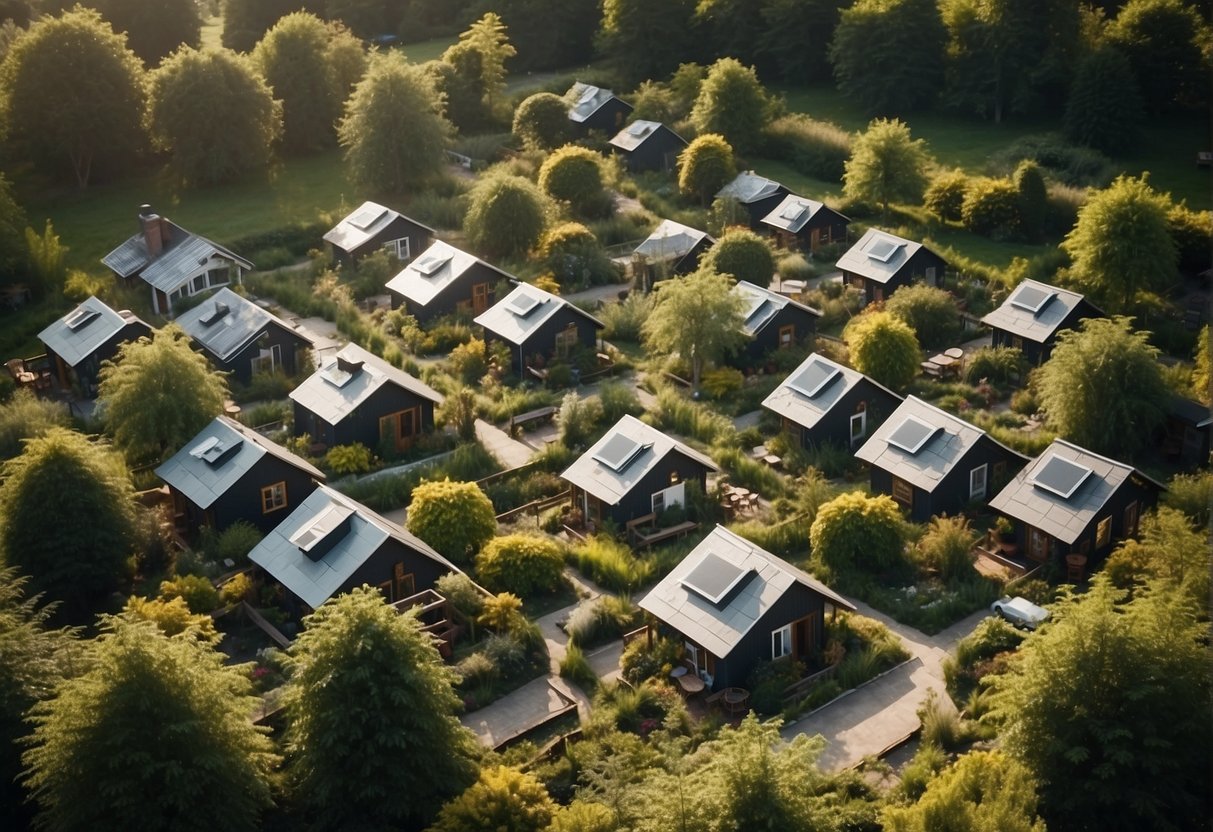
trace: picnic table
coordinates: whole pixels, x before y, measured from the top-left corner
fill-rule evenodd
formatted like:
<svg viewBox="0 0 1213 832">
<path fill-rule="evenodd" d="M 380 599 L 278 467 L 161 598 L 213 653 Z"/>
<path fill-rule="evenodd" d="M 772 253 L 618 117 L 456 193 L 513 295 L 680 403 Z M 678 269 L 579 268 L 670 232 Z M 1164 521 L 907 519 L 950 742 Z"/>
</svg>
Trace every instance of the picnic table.
<svg viewBox="0 0 1213 832">
<path fill-rule="evenodd" d="M 705 684 L 699 676 L 690 672 L 676 676 L 676 681 L 679 687 L 686 696 L 689 697 L 701 692 L 705 689 Z"/>
</svg>

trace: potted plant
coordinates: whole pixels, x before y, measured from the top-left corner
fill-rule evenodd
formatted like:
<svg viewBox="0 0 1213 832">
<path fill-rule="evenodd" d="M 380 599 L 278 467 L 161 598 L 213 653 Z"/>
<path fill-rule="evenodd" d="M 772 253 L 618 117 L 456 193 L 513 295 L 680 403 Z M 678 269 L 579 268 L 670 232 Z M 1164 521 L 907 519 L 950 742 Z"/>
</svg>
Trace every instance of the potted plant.
<svg viewBox="0 0 1213 832">
<path fill-rule="evenodd" d="M 1005 554 L 1010 555 L 1014 555 L 1017 551 L 1015 532 L 1015 527 L 1011 520 L 1003 516 L 999 516 L 995 522 L 993 531 L 998 540 L 999 549 Z"/>
</svg>

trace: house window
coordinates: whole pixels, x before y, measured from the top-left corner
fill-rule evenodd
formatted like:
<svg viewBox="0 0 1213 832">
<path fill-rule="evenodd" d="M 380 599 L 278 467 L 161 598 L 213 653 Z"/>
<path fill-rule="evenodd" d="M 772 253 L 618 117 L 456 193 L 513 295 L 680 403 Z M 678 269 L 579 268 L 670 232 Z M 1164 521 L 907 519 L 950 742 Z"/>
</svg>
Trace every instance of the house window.
<svg viewBox="0 0 1213 832">
<path fill-rule="evenodd" d="M 978 499 L 982 498 L 986 495 L 987 487 L 987 474 L 988 466 L 984 464 L 971 470 L 970 477 L 970 499 Z"/>
<path fill-rule="evenodd" d="M 670 474 L 669 483 L 671 485 L 676 485 L 680 480 L 680 475 L 677 469 L 673 469 Z"/>
<path fill-rule="evenodd" d="M 874 301 L 878 302 L 882 302 L 884 299 L 884 287 L 876 286 L 873 291 L 873 297 Z"/>
<path fill-rule="evenodd" d="M 563 358 L 567 357 L 571 351 L 575 348 L 578 342 L 578 333 L 576 325 L 570 322 L 565 329 L 555 335 L 555 351 L 557 356 Z"/>
<path fill-rule="evenodd" d="M 1125 507 L 1123 515 L 1123 533 L 1125 537 L 1135 537 L 1138 531 L 1138 505 L 1137 501 L 1132 501 Z"/>
<path fill-rule="evenodd" d="M 785 656 L 790 655 L 792 651 L 792 638 L 791 625 L 789 624 L 773 631 L 771 636 L 772 642 L 772 660 Z"/>
<path fill-rule="evenodd" d="M 892 496 L 894 500 L 908 506 L 912 505 L 913 497 L 913 488 L 909 483 L 897 477 L 893 477 L 892 482 Z"/>
<path fill-rule="evenodd" d="M 397 562 L 394 566 L 393 575 L 393 579 L 395 586 L 395 600 L 407 598 L 415 594 L 415 580 L 413 574 L 405 572 L 405 567 L 403 562 Z"/>
<path fill-rule="evenodd" d="M 264 348 L 260 350 L 258 355 L 251 360 L 251 369 L 254 374 L 259 373 L 274 373 L 282 364 L 282 350 L 281 345 L 275 344 L 266 349 Z"/>
<path fill-rule="evenodd" d="M 393 589 L 393 584 L 392 580 L 388 580 L 381 583 L 377 587 L 387 602 L 392 602 L 395 600 L 392 595 Z"/>
<path fill-rule="evenodd" d="M 651 498 L 651 506 L 653 514 L 659 514 L 665 509 L 665 492 L 661 491 L 653 494 Z"/>
<path fill-rule="evenodd" d="M 262 512 L 266 514 L 285 508 L 287 504 L 286 482 L 282 481 L 262 488 L 261 492 Z"/>
<path fill-rule="evenodd" d="M 1098 522 L 1096 534 L 1096 549 L 1106 547 L 1111 541 L 1111 514 Z"/>
<path fill-rule="evenodd" d="M 779 349 L 786 349 L 794 345 L 795 329 L 794 325 L 785 325 L 780 327 L 779 332 Z"/>
<path fill-rule="evenodd" d="M 690 641 L 685 641 L 684 645 L 687 661 L 693 671 L 708 681 L 715 670 L 714 658 L 709 652 Z"/>
<path fill-rule="evenodd" d="M 192 279 L 190 294 L 193 294 L 205 290 L 207 286 L 207 276 L 205 273 Z"/>
<path fill-rule="evenodd" d="M 407 260 L 410 256 L 410 241 L 408 237 L 405 237 L 383 243 L 383 250 L 399 260 Z"/>
<path fill-rule="evenodd" d="M 488 308 L 489 283 L 479 283 L 472 286 L 472 313 L 478 315 L 483 312 Z"/>
<path fill-rule="evenodd" d="M 866 434 L 866 411 L 861 411 L 850 416 L 850 438 L 852 445 L 863 439 Z"/>
<path fill-rule="evenodd" d="M 231 267 L 211 269 L 208 273 L 208 282 L 210 286 L 220 286 L 228 284 L 231 279 Z"/>
</svg>

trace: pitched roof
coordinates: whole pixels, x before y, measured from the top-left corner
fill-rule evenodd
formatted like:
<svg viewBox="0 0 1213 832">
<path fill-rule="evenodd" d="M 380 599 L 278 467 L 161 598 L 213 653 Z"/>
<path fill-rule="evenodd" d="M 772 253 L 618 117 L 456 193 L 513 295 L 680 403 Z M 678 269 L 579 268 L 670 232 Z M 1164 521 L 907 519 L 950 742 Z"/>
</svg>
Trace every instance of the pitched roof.
<svg viewBox="0 0 1213 832">
<path fill-rule="evenodd" d="M 249 553 L 249 558 L 312 608 L 318 607 L 336 593 L 373 554 L 392 538 L 455 573 L 461 570 L 414 535 L 354 500 L 327 486 L 320 485 Z M 314 559 L 303 548 L 323 541 L 323 553 Z"/>
<path fill-rule="evenodd" d="M 1132 466 L 1098 455 L 1060 439 L 1056 439 L 1038 456 L 1029 462 L 989 503 L 991 508 L 1017 520 L 1035 527 L 1065 543 L 1074 543 L 1120 485 L 1135 474 L 1163 490 L 1162 485 L 1136 471 Z"/>
<path fill-rule="evenodd" d="M 166 219 L 161 219 L 168 232 L 160 253 L 154 257 L 150 256 L 143 232 L 135 234 L 101 259 L 105 265 L 124 278 L 138 273 L 142 280 L 167 293 L 174 291 L 188 278 L 197 271 L 199 265 L 217 255 L 241 266 L 246 269 L 253 269 L 252 263 L 206 238 L 191 233 Z"/>
<path fill-rule="evenodd" d="M 202 509 L 207 509 L 268 453 L 297 468 L 320 482 L 325 481 L 325 474 L 305 460 L 236 421 L 221 415 L 214 419 L 173 456 L 159 466 L 155 472 L 161 479 Z"/>
<path fill-rule="evenodd" d="M 366 201 L 343 219 L 323 236 L 323 240 L 344 251 L 353 251 L 366 243 L 390 224 L 404 215 L 371 201 Z M 433 229 L 411 218 L 405 217 L 407 221 L 434 234 Z"/>
<path fill-rule="evenodd" d="M 45 346 L 73 367 L 92 354 L 130 323 L 139 323 L 148 326 L 129 311 L 117 312 L 94 296 L 90 296 L 69 313 L 51 324 L 39 333 L 39 338 Z"/>
<path fill-rule="evenodd" d="M 1168 414 L 1188 423 L 1197 428 L 1204 428 L 1213 424 L 1213 412 L 1209 407 L 1198 401 L 1173 393 L 1169 398 L 1167 408 Z"/>
<path fill-rule="evenodd" d="M 716 194 L 716 198 L 734 198 L 743 204 L 747 204 L 773 196 L 785 187 L 780 183 L 757 174 L 752 170 L 739 173 L 734 179 L 719 190 Z"/>
<path fill-rule="evenodd" d="M 335 425 L 355 410 L 373 394 L 384 386 L 391 384 L 437 404 L 442 404 L 443 396 L 415 377 L 397 368 L 357 345 L 351 343 L 343 347 L 335 354 L 325 359 L 321 366 L 288 395 L 291 399 L 331 425 Z"/>
<path fill-rule="evenodd" d="M 478 263 L 500 274 L 502 279 L 510 279 L 511 275 L 474 256 L 437 239 L 426 250 L 386 283 L 387 288 L 422 306 L 426 306 L 470 268 Z"/>
<path fill-rule="evenodd" d="M 591 322 L 599 329 L 605 325 L 596 318 L 568 301 L 528 283 L 520 282 L 508 295 L 475 318 L 474 322 L 495 335 L 516 345 L 523 345 L 529 337 L 562 308 L 567 307 Z"/>
<path fill-rule="evenodd" d="M 836 607 L 853 611 L 855 607 L 812 576 L 721 526 L 717 527 L 639 602 L 639 606 L 721 659 L 727 657 L 753 627 L 794 585 L 799 584 L 823 596 Z M 710 578 L 719 586 L 719 602 L 713 603 L 697 580 L 702 574 Z M 729 581 L 737 581 L 730 590 Z"/>
<path fill-rule="evenodd" d="M 920 243 L 914 242 L 875 228 L 871 228 L 835 263 L 838 269 L 881 283 L 885 283 L 899 272 L 909 259 L 925 246 Z"/>
<path fill-rule="evenodd" d="M 823 209 L 830 210 L 821 202 L 789 193 L 776 207 L 763 218 L 762 223 L 793 233 L 799 233 L 814 216 Z"/>
<path fill-rule="evenodd" d="M 854 455 L 929 493 L 933 491 L 940 482 L 986 434 L 983 429 L 912 396 L 908 396 Z M 1012 455 L 1017 453 L 989 438 Z"/>
<path fill-rule="evenodd" d="M 562 478 L 610 505 L 615 505 L 661 460 L 672 452 L 678 452 L 713 471 L 719 470 L 718 466 L 708 457 L 629 415 L 625 415 L 590 448 L 561 474 Z"/>
<path fill-rule="evenodd" d="M 763 330 L 768 323 L 773 320 L 777 313 L 790 305 L 816 317 L 822 317 L 820 311 L 780 294 L 746 281 L 738 281 L 732 288 L 732 292 L 740 297 L 744 302 L 742 327 L 747 336 L 753 337 Z"/>
<path fill-rule="evenodd" d="M 585 121 L 604 105 L 613 98 L 617 98 L 611 90 L 576 81 L 565 96 L 573 102 L 568 111 L 569 120 L 580 123 Z M 628 104 L 628 110 L 633 109 Z M 620 99 L 621 103 L 627 104 Z"/>
<path fill-rule="evenodd" d="M 274 323 L 293 333 L 302 340 L 311 342 L 307 337 L 295 330 L 293 326 L 265 309 L 225 287 L 200 304 L 184 312 L 177 318 L 177 322 L 189 336 L 222 361 L 228 360 L 260 335 L 268 324 Z"/>
<path fill-rule="evenodd" d="M 705 232 L 686 226 L 666 218 L 657 227 L 635 250 L 635 254 L 641 255 L 651 260 L 658 261 L 681 258 L 690 252 L 705 239 L 713 243 L 716 241 Z"/>
<path fill-rule="evenodd" d="M 1085 299 L 1081 294 L 1025 278 L 1000 305 L 981 319 L 982 323 L 1042 344 L 1053 336 L 1062 323 Z"/>
<path fill-rule="evenodd" d="M 634 151 L 650 139 L 664 130 L 684 145 L 687 143 L 682 137 L 659 122 L 642 120 L 636 120 L 618 132 L 609 142 L 613 146 L 624 151 Z"/>
<path fill-rule="evenodd" d="M 836 363 L 814 352 L 781 382 L 762 403 L 763 407 L 806 428 L 812 428 L 850 391 L 864 380 L 898 400 L 902 397 L 855 370 Z"/>
</svg>

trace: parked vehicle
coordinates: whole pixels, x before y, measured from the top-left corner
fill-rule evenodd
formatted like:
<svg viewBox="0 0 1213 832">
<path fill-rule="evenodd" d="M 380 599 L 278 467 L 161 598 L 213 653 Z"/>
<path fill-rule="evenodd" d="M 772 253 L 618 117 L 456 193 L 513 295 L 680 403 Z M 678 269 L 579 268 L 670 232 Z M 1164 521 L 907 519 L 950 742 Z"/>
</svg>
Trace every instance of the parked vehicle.
<svg viewBox="0 0 1213 832">
<path fill-rule="evenodd" d="M 1001 617 L 1013 625 L 1025 629 L 1034 630 L 1051 616 L 1049 610 L 1043 608 L 1022 597 L 1014 597 L 1004 596 L 992 604 L 991 609 L 995 614 Z"/>
</svg>

